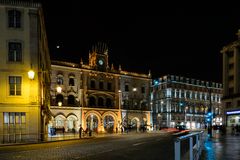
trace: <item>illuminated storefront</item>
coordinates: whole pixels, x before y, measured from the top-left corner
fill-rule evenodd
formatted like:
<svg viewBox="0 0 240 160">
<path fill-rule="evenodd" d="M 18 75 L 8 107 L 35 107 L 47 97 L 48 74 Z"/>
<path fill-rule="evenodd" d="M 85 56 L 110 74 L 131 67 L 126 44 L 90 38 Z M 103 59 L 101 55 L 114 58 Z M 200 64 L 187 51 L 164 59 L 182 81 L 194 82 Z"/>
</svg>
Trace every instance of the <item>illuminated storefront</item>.
<svg viewBox="0 0 240 160">
<path fill-rule="evenodd" d="M 226 114 L 227 127 L 236 126 L 236 125 L 240 125 L 240 110 L 237 110 L 233 111 L 227 111 Z"/>
</svg>

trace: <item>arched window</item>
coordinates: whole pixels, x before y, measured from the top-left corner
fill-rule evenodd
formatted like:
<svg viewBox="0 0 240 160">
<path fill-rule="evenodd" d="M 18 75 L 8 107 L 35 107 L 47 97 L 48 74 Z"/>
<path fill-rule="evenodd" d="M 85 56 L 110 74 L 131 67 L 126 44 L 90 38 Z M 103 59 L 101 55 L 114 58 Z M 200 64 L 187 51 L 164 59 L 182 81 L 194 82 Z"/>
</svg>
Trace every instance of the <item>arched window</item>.
<svg viewBox="0 0 240 160">
<path fill-rule="evenodd" d="M 59 74 L 58 76 L 57 74 L 57 84 L 59 85 L 63 85 L 63 75 Z"/>
<path fill-rule="evenodd" d="M 63 103 L 63 95 L 59 94 L 56 96 L 56 103 L 61 102 Z"/>
<path fill-rule="evenodd" d="M 64 126 L 65 117 L 61 115 L 59 115 L 55 117 L 55 122 L 56 124 L 55 123 L 56 128 L 63 128 Z"/>
<path fill-rule="evenodd" d="M 75 97 L 73 95 L 69 95 L 68 98 L 68 105 L 74 105 L 75 103 Z"/>
<path fill-rule="evenodd" d="M 98 106 L 104 106 L 104 101 L 102 97 L 99 97 L 98 100 Z"/>
<path fill-rule="evenodd" d="M 74 82 L 74 77 L 69 77 L 69 86 L 74 86 L 75 85 Z"/>
<path fill-rule="evenodd" d="M 112 100 L 109 98 L 107 98 L 106 101 L 106 106 L 108 107 L 112 107 Z"/>
<path fill-rule="evenodd" d="M 90 97 L 89 100 L 89 106 L 96 106 L 96 101 L 94 97 Z"/>
</svg>

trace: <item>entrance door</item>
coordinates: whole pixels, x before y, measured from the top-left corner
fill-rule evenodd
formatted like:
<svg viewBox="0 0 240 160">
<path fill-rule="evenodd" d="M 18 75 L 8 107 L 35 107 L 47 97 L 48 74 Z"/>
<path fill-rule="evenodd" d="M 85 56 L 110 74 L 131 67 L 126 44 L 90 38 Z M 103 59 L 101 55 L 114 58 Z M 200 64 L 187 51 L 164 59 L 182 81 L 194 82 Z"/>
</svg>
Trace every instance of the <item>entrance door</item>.
<svg viewBox="0 0 240 160">
<path fill-rule="evenodd" d="M 91 115 L 88 116 L 86 122 L 87 126 L 86 130 L 90 130 L 89 129 L 94 132 L 97 132 L 98 130 L 98 120 L 96 115 L 91 114 Z"/>
<path fill-rule="evenodd" d="M 107 133 L 113 133 L 114 131 L 114 121 L 113 117 L 109 115 L 110 116 L 105 116 L 104 121 L 104 128 Z"/>
</svg>

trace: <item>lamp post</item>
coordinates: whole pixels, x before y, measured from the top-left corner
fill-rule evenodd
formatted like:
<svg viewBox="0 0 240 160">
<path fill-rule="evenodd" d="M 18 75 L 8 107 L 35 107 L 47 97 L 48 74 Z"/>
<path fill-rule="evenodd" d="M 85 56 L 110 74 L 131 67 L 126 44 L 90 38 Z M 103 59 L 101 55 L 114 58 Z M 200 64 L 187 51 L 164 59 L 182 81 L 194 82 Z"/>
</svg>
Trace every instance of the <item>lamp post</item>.
<svg viewBox="0 0 240 160">
<path fill-rule="evenodd" d="M 208 127 L 208 133 L 210 137 L 211 139 L 212 137 L 212 122 L 213 118 L 212 109 L 211 94 L 211 88 L 209 88 L 206 86 L 209 96 L 209 106 L 207 116 L 207 120 L 209 124 Z"/>
<path fill-rule="evenodd" d="M 122 123 L 122 116 L 121 112 L 122 98 L 122 91 L 120 90 L 118 91 L 119 97 L 118 96 L 119 100 L 119 103 L 118 101 L 119 105 L 119 106 L 118 110 L 119 108 L 118 115 L 119 118 L 118 119 L 118 128 L 121 129 L 120 127 L 123 127 L 119 125 Z"/>
<path fill-rule="evenodd" d="M 188 109 L 187 105 L 184 110 L 185 122 L 185 126 L 187 122 L 187 118 L 186 113 Z M 190 128 L 191 128 L 191 127 L 190 126 Z"/>
<path fill-rule="evenodd" d="M 161 114 L 159 112 L 157 115 L 158 126 L 156 127 L 158 127 L 157 130 L 160 130 L 161 128 Z"/>
<path fill-rule="evenodd" d="M 57 93 L 61 93 L 62 91 L 62 87 L 58 86 L 56 89 Z M 58 103 L 57 101 L 58 106 L 62 106 L 62 101 L 59 101 L 58 99 Z M 57 96 L 56 99 L 57 100 Z"/>
<path fill-rule="evenodd" d="M 133 91 L 132 102 L 132 108 L 135 108 L 135 93 L 137 90 L 138 89 L 134 87 L 132 90 Z"/>
</svg>

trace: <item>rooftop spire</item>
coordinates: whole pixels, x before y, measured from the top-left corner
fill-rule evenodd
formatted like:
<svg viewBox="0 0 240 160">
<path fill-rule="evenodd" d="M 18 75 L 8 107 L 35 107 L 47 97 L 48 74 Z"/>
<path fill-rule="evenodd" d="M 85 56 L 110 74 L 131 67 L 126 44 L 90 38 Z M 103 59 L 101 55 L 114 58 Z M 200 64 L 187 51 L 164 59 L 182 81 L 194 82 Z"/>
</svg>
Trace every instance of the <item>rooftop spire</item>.
<svg viewBox="0 0 240 160">
<path fill-rule="evenodd" d="M 98 54 L 101 54 L 108 55 L 108 49 L 107 44 L 102 42 L 98 42 L 98 43 L 92 46 L 92 50 L 90 51 L 95 52 Z"/>
</svg>

